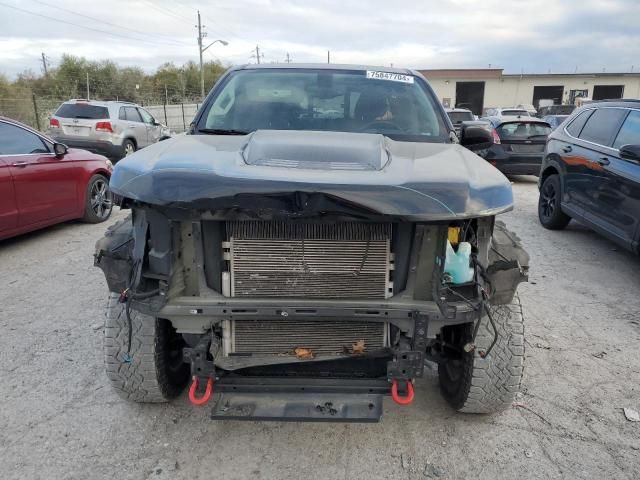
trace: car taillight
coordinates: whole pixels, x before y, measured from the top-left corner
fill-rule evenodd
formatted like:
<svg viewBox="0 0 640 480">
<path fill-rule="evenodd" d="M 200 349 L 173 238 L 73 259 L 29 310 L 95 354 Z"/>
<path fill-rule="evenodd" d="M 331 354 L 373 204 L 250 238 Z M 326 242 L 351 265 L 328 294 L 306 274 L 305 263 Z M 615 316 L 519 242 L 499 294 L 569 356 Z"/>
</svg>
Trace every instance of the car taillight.
<svg viewBox="0 0 640 480">
<path fill-rule="evenodd" d="M 50 128 L 61 128 L 59 121 L 60 120 L 54 119 L 56 118 L 51 118 L 50 121 Z"/>
<path fill-rule="evenodd" d="M 113 133 L 113 129 L 111 123 L 109 122 L 97 122 L 95 126 L 95 130 L 98 131 L 103 131 Z"/>
<path fill-rule="evenodd" d="M 494 144 L 500 144 L 501 142 L 501 140 L 497 132 L 493 127 L 491 130 L 491 132 Z"/>
</svg>

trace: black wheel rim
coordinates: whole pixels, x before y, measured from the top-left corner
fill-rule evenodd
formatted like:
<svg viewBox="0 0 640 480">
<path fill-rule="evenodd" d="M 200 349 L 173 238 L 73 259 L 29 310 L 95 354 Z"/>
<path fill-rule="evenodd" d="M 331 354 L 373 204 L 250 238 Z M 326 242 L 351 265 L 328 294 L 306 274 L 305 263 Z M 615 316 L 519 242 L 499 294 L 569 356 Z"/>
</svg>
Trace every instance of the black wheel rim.
<svg viewBox="0 0 640 480">
<path fill-rule="evenodd" d="M 557 193 L 554 185 L 550 182 L 545 182 L 545 183 L 542 189 L 540 203 L 540 213 L 543 218 L 548 219 L 552 217 L 556 209 L 557 205 Z"/>
<path fill-rule="evenodd" d="M 106 180 L 99 178 L 92 184 L 90 195 L 90 207 L 97 218 L 103 220 L 109 216 L 112 208 L 112 201 L 110 192 Z"/>
</svg>

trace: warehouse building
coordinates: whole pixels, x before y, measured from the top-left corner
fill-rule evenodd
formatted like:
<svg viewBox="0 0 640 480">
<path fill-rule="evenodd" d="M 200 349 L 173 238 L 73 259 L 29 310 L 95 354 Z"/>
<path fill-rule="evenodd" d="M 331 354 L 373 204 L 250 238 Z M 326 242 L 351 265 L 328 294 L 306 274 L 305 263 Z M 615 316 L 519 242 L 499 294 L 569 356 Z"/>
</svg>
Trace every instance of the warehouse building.
<svg viewBox="0 0 640 480">
<path fill-rule="evenodd" d="M 585 73 L 563 74 L 504 74 L 502 69 L 489 68 L 487 69 L 436 69 L 419 71 L 429 80 L 437 95 L 445 106 L 468 108 L 478 115 L 482 114 L 483 109 L 494 107 L 508 107 L 523 104 L 532 104 L 537 108 L 541 100 L 552 100 L 556 104 L 574 104 L 577 97 L 585 97 L 595 100 L 619 98 L 640 98 L 640 73 Z"/>
</svg>

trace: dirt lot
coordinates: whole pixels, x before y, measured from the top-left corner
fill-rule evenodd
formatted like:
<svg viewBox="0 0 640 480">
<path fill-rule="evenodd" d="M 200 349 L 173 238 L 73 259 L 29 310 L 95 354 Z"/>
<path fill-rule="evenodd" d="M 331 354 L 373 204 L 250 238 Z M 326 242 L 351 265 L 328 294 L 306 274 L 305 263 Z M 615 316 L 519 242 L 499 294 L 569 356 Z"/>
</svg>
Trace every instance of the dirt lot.
<svg viewBox="0 0 640 480">
<path fill-rule="evenodd" d="M 168 405 L 142 406 L 123 402 L 111 391 L 103 371 L 100 351 L 106 288 L 101 272 L 92 267 L 93 244 L 105 229 L 105 225 L 66 224 L 0 243 L 0 479 L 154 479 L 177 478 L 274 479 L 527 478 L 640 479 L 640 424 L 626 421 L 621 407 L 640 409 L 640 260 L 574 222 L 563 232 L 550 232 L 540 228 L 535 213 L 537 191 L 533 177 L 515 178 L 516 210 L 503 218 L 522 238 L 531 255 L 531 283 L 522 287 L 527 339 L 524 391 L 518 405 L 498 416 L 472 416 L 453 413 L 440 398 L 433 369 L 418 383 L 416 400 L 411 407 L 400 407 L 386 399 L 382 423 L 370 425 L 211 422 L 206 409 L 193 409 L 184 396 Z"/>
</svg>

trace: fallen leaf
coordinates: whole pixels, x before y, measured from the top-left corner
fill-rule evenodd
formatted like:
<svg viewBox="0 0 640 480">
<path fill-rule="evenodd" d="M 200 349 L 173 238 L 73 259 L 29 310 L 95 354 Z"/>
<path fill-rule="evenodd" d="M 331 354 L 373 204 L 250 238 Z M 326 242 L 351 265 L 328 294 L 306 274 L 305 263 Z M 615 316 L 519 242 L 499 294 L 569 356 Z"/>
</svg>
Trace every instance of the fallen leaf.
<svg viewBox="0 0 640 480">
<path fill-rule="evenodd" d="M 302 360 L 313 359 L 314 357 L 314 353 L 309 349 L 301 347 L 294 348 L 294 352 L 297 358 Z"/>
<path fill-rule="evenodd" d="M 604 351 L 600 351 L 602 352 L 592 354 L 593 357 L 601 359 L 605 357 L 608 354 Z"/>
<path fill-rule="evenodd" d="M 631 408 L 626 408 L 626 406 L 623 410 L 625 416 L 628 421 L 635 422 L 640 422 L 640 413 L 637 411 Z"/>
<path fill-rule="evenodd" d="M 358 340 L 356 343 L 352 344 L 351 353 L 356 354 L 361 354 L 365 352 L 366 348 L 365 341 L 363 340 Z"/>
</svg>

